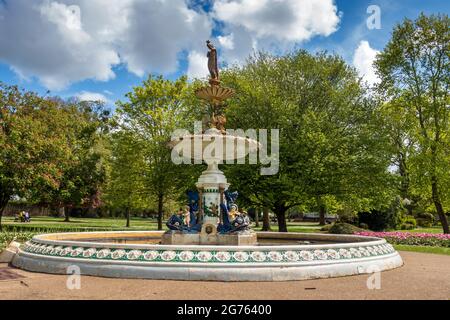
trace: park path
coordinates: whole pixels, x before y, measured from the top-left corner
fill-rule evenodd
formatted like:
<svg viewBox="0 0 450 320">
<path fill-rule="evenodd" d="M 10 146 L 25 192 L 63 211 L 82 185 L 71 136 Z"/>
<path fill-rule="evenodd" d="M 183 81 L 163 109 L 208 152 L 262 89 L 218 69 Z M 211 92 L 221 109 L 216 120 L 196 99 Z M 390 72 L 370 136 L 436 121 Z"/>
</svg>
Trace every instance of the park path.
<svg viewBox="0 0 450 320">
<path fill-rule="evenodd" d="M 67 276 L 59 275 L 50 275 L 27 272 L 10 267 L 5 264 L 0 264 L 0 299 L 133 299 L 198 299 L 202 300 L 209 299 L 227 300 L 232 299 L 434 299 L 450 299 L 450 256 L 409 252 L 400 252 L 405 263 L 403 267 L 394 270 L 383 272 L 381 276 L 381 290 L 368 290 L 366 284 L 368 275 L 363 275 L 339 278 L 286 282 L 248 282 L 234 283 L 200 282 L 176 281 L 126 279 L 112 279 L 83 276 L 81 282 L 81 290 L 67 290 L 66 285 Z"/>
</svg>

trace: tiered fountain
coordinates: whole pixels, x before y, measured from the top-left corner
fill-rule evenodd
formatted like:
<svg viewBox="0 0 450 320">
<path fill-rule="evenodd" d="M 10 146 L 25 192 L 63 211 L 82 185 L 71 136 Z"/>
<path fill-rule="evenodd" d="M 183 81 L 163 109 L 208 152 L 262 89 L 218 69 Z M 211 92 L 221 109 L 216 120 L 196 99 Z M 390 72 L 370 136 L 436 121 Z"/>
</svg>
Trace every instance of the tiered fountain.
<svg viewBox="0 0 450 320">
<path fill-rule="evenodd" d="M 229 185 L 223 172 L 217 166 L 225 161 L 232 161 L 244 158 L 251 152 L 256 152 L 260 144 L 255 140 L 235 135 L 228 134 L 225 129 L 226 118 L 224 114 L 224 101 L 234 95 L 234 91 L 220 85 L 216 48 L 208 41 L 208 67 L 211 75 L 208 86 L 197 89 L 196 95 L 207 103 L 210 112 L 207 128 L 202 134 L 185 135 L 173 140 L 170 145 L 178 155 L 198 163 L 204 161 L 208 166 L 199 178 L 196 185 L 198 192 L 190 192 L 189 218 L 185 220 L 178 216 L 171 217 L 166 225 L 171 229 L 163 235 L 162 244 L 173 244 L 184 245 L 188 244 L 207 245 L 255 245 L 257 241 L 256 233 L 250 230 L 250 221 L 246 215 L 239 213 L 235 201 L 238 193 L 228 191 Z M 190 151 L 186 155 L 186 150 Z"/>
<path fill-rule="evenodd" d="M 72 265 L 79 266 L 81 274 L 110 277 L 189 280 L 244 281 L 276 281 L 297 280 L 343 276 L 387 270 L 401 266 L 403 262 L 399 254 L 383 238 L 343 235 L 262 232 L 251 231 L 248 217 L 237 212 L 235 202 L 238 192 L 229 192 L 227 179 L 217 166 L 223 161 L 240 159 L 257 150 L 260 146 L 257 141 L 228 134 L 225 130 L 226 119 L 223 113 L 224 101 L 234 94 L 233 90 L 220 86 L 218 66 L 216 49 L 208 42 L 209 54 L 210 85 L 197 91 L 197 96 L 207 102 L 211 109 L 209 128 L 200 134 L 185 135 L 171 142 L 174 152 L 189 160 L 204 161 L 208 166 L 198 180 L 197 191 L 190 193 L 189 210 L 182 216 L 174 215 L 167 222 L 170 231 L 69 233 L 38 235 L 21 247 L 12 262 L 14 266 L 35 272 L 66 274 Z M 213 146 L 216 152 L 207 152 Z"/>
</svg>

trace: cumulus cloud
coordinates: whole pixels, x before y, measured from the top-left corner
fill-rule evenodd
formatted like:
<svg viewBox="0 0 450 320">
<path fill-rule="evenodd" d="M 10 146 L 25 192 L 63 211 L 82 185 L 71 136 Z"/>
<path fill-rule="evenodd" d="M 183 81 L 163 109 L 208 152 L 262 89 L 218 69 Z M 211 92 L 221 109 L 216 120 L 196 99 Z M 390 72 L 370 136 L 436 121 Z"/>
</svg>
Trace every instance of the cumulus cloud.
<svg viewBox="0 0 450 320">
<path fill-rule="evenodd" d="M 78 93 L 75 96 L 81 101 L 100 101 L 106 103 L 108 102 L 108 100 L 103 94 L 95 92 L 83 91 Z"/>
<path fill-rule="evenodd" d="M 377 54 L 380 52 L 370 47 L 369 41 L 362 40 L 359 44 L 354 54 L 353 63 L 354 66 L 357 70 L 359 74 L 367 83 L 371 85 L 379 83 L 379 79 L 375 72 L 375 69 L 373 65 Z"/>
<path fill-rule="evenodd" d="M 122 63 L 132 73 L 142 76 L 149 72 L 169 74 L 179 70 L 179 60 L 187 51 L 188 59 L 188 73 L 190 77 L 204 77 L 207 73 L 205 40 L 211 37 L 214 20 L 219 22 L 221 34 L 215 41 L 221 50 L 221 59 L 229 63 L 239 63 L 256 49 L 291 48 L 297 42 L 306 41 L 317 35 L 328 36 L 337 30 L 340 19 L 334 0 L 215 0 L 210 12 L 205 12 L 190 0 L 0 0 L 0 62 L 6 63 L 20 76 L 26 78 L 37 78 L 50 90 L 61 90 L 72 83 L 88 79 L 107 81 L 115 77 L 114 67 Z"/>
<path fill-rule="evenodd" d="M 0 61 L 6 62 L 20 75 L 27 77 L 35 76 L 39 77 L 43 84 L 49 88 L 56 89 L 61 89 L 74 80 L 81 80 L 89 78 L 105 81 L 113 78 L 114 74 L 111 69 L 111 65 L 119 63 L 119 57 L 115 51 L 90 36 L 82 26 L 81 15 L 79 6 L 47 1 L 32 2 L 25 0 L 14 0 L 0 6 Z"/>
<path fill-rule="evenodd" d="M 224 23 L 226 34 L 218 39 L 224 49 L 224 53 L 227 60 L 238 63 L 255 49 L 262 49 L 269 50 L 274 47 L 289 49 L 296 43 L 308 40 L 317 35 L 328 36 L 337 30 L 340 22 L 340 15 L 333 0 L 218 0 L 214 2 L 213 11 L 214 18 Z"/>
<path fill-rule="evenodd" d="M 148 71 L 156 71 L 166 73 L 174 72 L 177 68 L 178 55 L 181 50 L 192 50 L 200 47 L 204 48 L 204 41 L 209 38 L 211 30 L 210 18 L 206 15 L 187 8 L 185 1 L 181 0 L 162 1 L 158 0 L 135 0 L 129 18 L 129 28 L 126 36 L 120 42 L 124 59 L 128 66 L 129 70 L 141 76 Z"/>
<path fill-rule="evenodd" d="M 299 41 L 309 40 L 313 35 L 322 35 L 327 36 L 336 31 L 340 20 L 337 9 L 332 0 L 217 0 L 214 4 L 213 8 L 215 15 L 218 19 L 236 26 L 243 26 L 250 32 L 255 34 L 258 38 L 269 36 L 277 38 L 278 40 Z"/>
<path fill-rule="evenodd" d="M 180 51 L 198 49 L 210 35 L 211 30 L 210 19 L 207 14 L 189 9 L 184 0 L 161 1 L 157 0 L 42 0 L 35 1 L 23 0 L 7 0 L 0 3 L 0 62 L 6 63 L 19 75 L 27 78 L 36 77 L 47 87 L 53 90 L 60 90 L 74 82 L 90 79 L 106 81 L 115 77 L 113 67 L 120 63 L 125 63 L 130 71 L 142 77 L 147 72 L 169 73 L 176 71 Z"/>
<path fill-rule="evenodd" d="M 189 53 L 188 58 L 188 69 L 187 74 L 189 78 L 205 78 L 209 73 L 207 66 L 207 58 L 205 53 L 200 53 L 196 51 L 193 51 Z"/>
</svg>

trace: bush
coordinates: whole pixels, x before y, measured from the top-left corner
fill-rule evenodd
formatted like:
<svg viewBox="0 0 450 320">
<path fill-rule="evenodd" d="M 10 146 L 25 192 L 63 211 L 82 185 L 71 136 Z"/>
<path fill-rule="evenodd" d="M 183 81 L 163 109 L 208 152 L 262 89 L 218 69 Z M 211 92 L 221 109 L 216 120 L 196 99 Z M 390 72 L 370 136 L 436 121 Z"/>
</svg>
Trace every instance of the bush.
<svg viewBox="0 0 450 320">
<path fill-rule="evenodd" d="M 334 234 L 353 234 L 357 232 L 363 231 L 364 230 L 353 225 L 345 223 L 336 223 L 332 225 L 329 231 L 329 233 Z"/>
<path fill-rule="evenodd" d="M 365 223 L 360 223 L 359 227 L 363 229 L 367 229 L 365 230 L 369 229 L 369 226 Z"/>
<path fill-rule="evenodd" d="M 417 223 L 418 226 L 423 227 L 432 227 L 434 224 L 436 220 L 433 214 L 426 212 L 422 212 L 418 214 L 416 219 Z"/>
<path fill-rule="evenodd" d="M 324 226 L 319 230 L 323 231 L 327 231 L 329 232 L 331 228 L 332 228 L 334 224 L 328 224 Z"/>
<path fill-rule="evenodd" d="M 430 221 L 426 219 L 421 218 L 417 218 L 416 221 L 418 226 L 426 228 L 429 228 L 433 226 L 433 222 Z"/>
<path fill-rule="evenodd" d="M 377 210 L 372 210 L 369 212 L 359 212 L 358 214 L 359 220 L 359 224 L 366 224 L 370 230 L 378 231 L 382 231 L 389 228 L 395 228 L 396 224 L 392 222 L 389 213 Z"/>
<path fill-rule="evenodd" d="M 415 218 L 411 216 L 407 216 L 407 217 L 403 219 L 402 223 L 400 226 L 401 230 L 411 230 L 416 228 L 417 227 L 417 223 Z"/>
<path fill-rule="evenodd" d="M 397 197 L 397 198 L 393 200 L 390 206 L 384 209 L 380 210 L 376 210 L 374 209 L 368 212 L 358 212 L 359 224 L 363 223 L 367 224 L 370 230 L 378 231 L 382 231 L 388 229 L 396 229 L 403 223 L 404 209 L 402 203 L 401 198 Z"/>
</svg>

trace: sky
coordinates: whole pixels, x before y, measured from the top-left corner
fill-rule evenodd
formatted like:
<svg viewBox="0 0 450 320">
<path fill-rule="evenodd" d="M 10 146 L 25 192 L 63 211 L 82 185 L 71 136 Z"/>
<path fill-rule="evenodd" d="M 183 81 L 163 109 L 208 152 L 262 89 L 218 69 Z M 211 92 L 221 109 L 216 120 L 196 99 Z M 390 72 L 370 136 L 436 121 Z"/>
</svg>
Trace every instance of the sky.
<svg viewBox="0 0 450 320">
<path fill-rule="evenodd" d="M 102 100 L 112 108 L 116 100 L 125 100 L 125 94 L 138 85 L 151 74 L 160 74 L 172 80 L 186 74 L 190 79 L 207 77 L 205 40 L 211 39 L 219 51 L 219 61 L 222 68 L 235 64 L 241 65 L 254 51 L 263 50 L 276 54 L 283 54 L 298 49 L 305 49 L 312 53 L 323 51 L 338 54 L 357 69 L 361 77 L 370 84 L 378 82 L 372 64 L 377 52 L 383 49 L 389 40 L 393 27 L 405 18 L 416 19 L 421 12 L 450 14 L 450 2 L 445 0 L 277 0 L 0 0 L 0 81 L 44 94 L 57 95 L 64 98 L 77 97 L 82 100 Z"/>
</svg>

